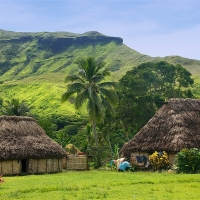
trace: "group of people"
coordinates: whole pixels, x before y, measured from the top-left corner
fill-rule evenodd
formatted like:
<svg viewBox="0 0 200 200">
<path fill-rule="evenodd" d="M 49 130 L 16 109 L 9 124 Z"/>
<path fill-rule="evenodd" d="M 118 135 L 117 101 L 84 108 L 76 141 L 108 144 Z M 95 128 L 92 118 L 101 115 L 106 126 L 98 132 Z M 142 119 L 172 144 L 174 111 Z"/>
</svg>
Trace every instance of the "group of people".
<svg viewBox="0 0 200 200">
<path fill-rule="evenodd" d="M 119 171 L 124 171 L 128 170 L 131 166 L 129 162 L 124 159 L 126 158 L 120 158 L 116 160 L 112 160 L 110 161 L 110 165 L 111 167 L 115 166 L 118 172 Z"/>
</svg>

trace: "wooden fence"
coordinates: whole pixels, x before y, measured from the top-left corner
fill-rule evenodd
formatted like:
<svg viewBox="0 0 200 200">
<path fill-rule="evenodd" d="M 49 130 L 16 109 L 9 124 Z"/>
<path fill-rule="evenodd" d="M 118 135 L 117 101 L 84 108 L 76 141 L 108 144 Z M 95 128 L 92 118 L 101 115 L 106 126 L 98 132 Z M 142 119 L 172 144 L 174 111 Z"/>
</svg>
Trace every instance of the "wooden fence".
<svg viewBox="0 0 200 200">
<path fill-rule="evenodd" d="M 63 169 L 70 170 L 87 170 L 88 168 L 87 156 L 85 155 L 75 155 L 71 154 L 69 155 L 68 155 L 67 159 L 63 160 Z"/>
</svg>

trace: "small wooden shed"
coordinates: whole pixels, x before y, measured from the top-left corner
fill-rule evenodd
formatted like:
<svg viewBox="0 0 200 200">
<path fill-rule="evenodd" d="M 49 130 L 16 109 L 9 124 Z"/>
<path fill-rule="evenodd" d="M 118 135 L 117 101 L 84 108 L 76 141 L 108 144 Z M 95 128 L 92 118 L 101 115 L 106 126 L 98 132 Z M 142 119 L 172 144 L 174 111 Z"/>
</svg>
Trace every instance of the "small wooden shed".
<svg viewBox="0 0 200 200">
<path fill-rule="evenodd" d="M 68 155 L 68 156 L 66 164 L 66 170 L 88 170 L 88 162 L 87 155 L 75 155 L 72 154 Z"/>
<path fill-rule="evenodd" d="M 45 134 L 45 132 L 37 123 L 34 119 L 30 117 L 14 116 L 0 116 L 0 174 L 4 175 L 23 174 L 28 174 L 49 173 L 58 172 L 62 170 L 62 159 L 67 156 L 66 152 L 53 140 Z"/>
<path fill-rule="evenodd" d="M 172 165 L 175 158 L 175 154 L 184 148 L 196 148 L 200 149 L 200 99 L 193 99 L 189 98 L 185 99 L 179 98 L 172 98 L 161 107 L 157 112 L 137 134 L 127 143 L 122 147 L 121 151 L 122 155 L 127 157 L 131 159 L 131 157 L 139 155 L 140 156 L 144 155 L 148 157 L 151 154 L 156 151 L 166 151 L 169 157 L 170 165 Z"/>
</svg>

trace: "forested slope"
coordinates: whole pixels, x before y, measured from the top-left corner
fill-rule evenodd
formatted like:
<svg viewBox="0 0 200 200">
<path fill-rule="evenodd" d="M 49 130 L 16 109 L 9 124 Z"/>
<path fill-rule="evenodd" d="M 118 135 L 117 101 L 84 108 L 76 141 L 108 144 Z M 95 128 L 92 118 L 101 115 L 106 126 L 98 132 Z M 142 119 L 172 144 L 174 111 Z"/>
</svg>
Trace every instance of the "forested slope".
<svg viewBox="0 0 200 200">
<path fill-rule="evenodd" d="M 93 56 L 97 59 L 106 61 L 106 66 L 112 71 L 110 79 L 117 81 L 129 70 L 138 65 L 144 62 L 150 61 L 154 62 L 162 60 L 174 64 L 180 64 L 189 70 L 194 76 L 198 80 L 200 69 L 200 61 L 183 58 L 178 56 L 158 57 L 151 57 L 147 55 L 144 55 L 128 47 L 123 43 L 123 38 L 106 36 L 100 33 L 93 31 L 82 34 L 78 34 L 66 32 L 56 32 L 52 33 L 48 32 L 34 33 L 23 33 L 0 30 L 0 80 L 2 84 L 0 86 L 1 94 L 1 98 L 6 99 L 17 98 L 27 100 L 28 104 L 34 107 L 34 112 L 40 115 L 50 115 L 54 114 L 69 115 L 83 115 L 85 111 L 76 111 L 71 103 L 61 104 L 60 97 L 65 90 L 65 86 L 64 79 L 67 74 L 77 72 L 77 67 L 74 62 L 79 58 L 84 58 L 88 56 Z"/>
</svg>

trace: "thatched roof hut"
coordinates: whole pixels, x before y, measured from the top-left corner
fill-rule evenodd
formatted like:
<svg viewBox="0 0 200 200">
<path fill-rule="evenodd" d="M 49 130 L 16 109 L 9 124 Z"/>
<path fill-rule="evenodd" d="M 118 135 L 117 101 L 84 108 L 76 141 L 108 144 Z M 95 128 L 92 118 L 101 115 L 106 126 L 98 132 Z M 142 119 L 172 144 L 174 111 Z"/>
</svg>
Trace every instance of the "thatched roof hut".
<svg viewBox="0 0 200 200">
<path fill-rule="evenodd" d="M 173 98 L 164 104 L 158 111 L 147 123 L 133 138 L 132 140 L 127 143 L 122 147 L 121 151 L 124 156 L 130 156 L 132 152 L 146 152 L 151 153 L 155 151 L 165 151 L 169 153 L 175 153 L 179 152 L 183 148 L 200 148 L 200 99 L 183 99 Z"/>
<path fill-rule="evenodd" d="M 66 152 L 53 140 L 46 135 L 44 130 L 40 127 L 34 119 L 30 117 L 10 116 L 0 116 L 0 163 L 1 161 L 0 173 L 3 174 L 2 171 L 6 170 L 2 168 L 2 163 L 15 160 L 20 161 L 25 160 L 26 162 L 24 171 L 32 173 L 30 169 L 30 160 L 32 161 L 37 160 L 37 166 L 39 161 L 46 160 L 44 164 L 48 167 L 47 159 L 51 159 L 51 162 L 58 162 L 59 166 L 52 169 L 49 171 L 60 171 L 60 167 L 63 163 L 59 163 L 62 158 L 66 156 Z M 42 171 L 37 167 L 36 173 Z M 42 172 L 48 172 L 47 168 L 46 171 L 43 168 Z M 27 165 L 27 161 L 29 162 Z M 12 164 L 13 167 L 13 161 Z"/>
</svg>

